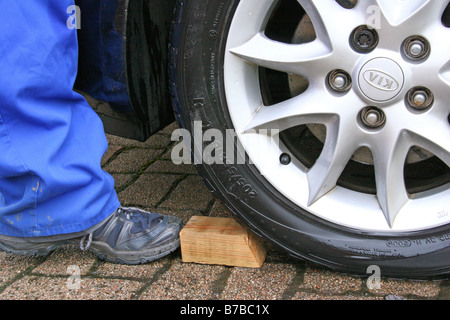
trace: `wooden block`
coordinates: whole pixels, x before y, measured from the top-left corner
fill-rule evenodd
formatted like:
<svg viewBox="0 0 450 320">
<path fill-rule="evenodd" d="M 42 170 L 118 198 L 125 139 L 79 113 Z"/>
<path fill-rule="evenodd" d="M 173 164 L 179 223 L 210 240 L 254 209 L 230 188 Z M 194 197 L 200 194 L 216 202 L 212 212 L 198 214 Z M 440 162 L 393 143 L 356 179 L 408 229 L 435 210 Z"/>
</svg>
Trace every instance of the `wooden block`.
<svg viewBox="0 0 450 320">
<path fill-rule="evenodd" d="M 180 233 L 181 250 L 183 262 L 191 262 L 203 264 L 213 264 L 242 267 L 259 268 L 261 267 L 266 257 L 267 249 L 265 244 L 261 239 L 246 228 L 241 225 L 233 218 L 208 217 L 193 216 Z"/>
</svg>

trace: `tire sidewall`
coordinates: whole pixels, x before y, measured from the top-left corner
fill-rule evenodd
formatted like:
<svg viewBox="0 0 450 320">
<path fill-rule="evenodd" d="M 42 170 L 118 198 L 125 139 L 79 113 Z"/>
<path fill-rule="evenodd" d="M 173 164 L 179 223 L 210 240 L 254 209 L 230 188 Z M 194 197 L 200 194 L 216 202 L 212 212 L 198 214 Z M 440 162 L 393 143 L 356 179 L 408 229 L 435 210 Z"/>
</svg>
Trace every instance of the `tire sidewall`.
<svg viewBox="0 0 450 320">
<path fill-rule="evenodd" d="M 238 218 L 255 232 L 285 250 L 293 256 L 308 260 L 336 270 L 355 274 L 366 275 L 369 266 L 378 265 L 383 276 L 422 279 L 447 277 L 449 272 L 450 259 L 450 231 L 448 225 L 426 231 L 390 234 L 364 232 L 332 224 L 313 215 L 289 201 L 268 183 L 252 164 L 228 164 L 224 147 L 223 149 L 224 164 L 199 164 L 197 168 L 211 190 Z M 171 58 L 177 70 L 172 76 L 172 89 L 175 100 L 175 110 L 182 125 L 192 133 L 195 127 L 194 122 L 201 123 L 203 133 L 209 129 L 219 129 L 225 137 L 226 129 L 234 129 L 227 108 L 223 77 L 224 53 L 228 29 L 239 0 L 218 1 L 214 0 L 200 0 L 180 1 L 176 15 L 179 19 L 173 29 L 176 52 Z M 206 141 L 200 146 L 193 145 L 194 151 L 202 152 L 211 142 Z"/>
</svg>

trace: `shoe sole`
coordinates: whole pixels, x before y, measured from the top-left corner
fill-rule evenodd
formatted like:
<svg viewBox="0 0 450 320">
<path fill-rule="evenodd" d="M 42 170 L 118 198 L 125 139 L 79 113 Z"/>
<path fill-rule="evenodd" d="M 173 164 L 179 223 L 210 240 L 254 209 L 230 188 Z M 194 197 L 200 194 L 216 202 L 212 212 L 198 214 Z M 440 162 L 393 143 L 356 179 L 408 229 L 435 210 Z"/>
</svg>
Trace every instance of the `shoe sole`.
<svg viewBox="0 0 450 320">
<path fill-rule="evenodd" d="M 98 258 L 112 263 L 132 265 L 142 264 L 154 261 L 164 257 L 172 253 L 178 249 L 180 245 L 180 240 L 177 239 L 165 245 L 150 251 L 115 251 L 103 242 L 97 242 L 93 241 L 89 249 L 89 251 L 93 252 Z M 46 257 L 58 247 L 65 244 L 72 243 L 70 240 L 65 242 L 61 242 L 49 244 L 44 244 L 38 245 L 32 249 L 11 248 L 0 241 L 0 252 L 4 252 L 15 255 L 33 257 Z"/>
<path fill-rule="evenodd" d="M 47 256 L 52 252 L 58 247 L 62 245 L 70 243 L 69 241 L 65 242 L 60 242 L 48 244 L 49 243 L 37 244 L 33 244 L 33 249 L 19 248 L 14 248 L 5 244 L 0 241 L 0 251 L 9 254 L 24 256 L 35 257 L 43 257 Z"/>
</svg>

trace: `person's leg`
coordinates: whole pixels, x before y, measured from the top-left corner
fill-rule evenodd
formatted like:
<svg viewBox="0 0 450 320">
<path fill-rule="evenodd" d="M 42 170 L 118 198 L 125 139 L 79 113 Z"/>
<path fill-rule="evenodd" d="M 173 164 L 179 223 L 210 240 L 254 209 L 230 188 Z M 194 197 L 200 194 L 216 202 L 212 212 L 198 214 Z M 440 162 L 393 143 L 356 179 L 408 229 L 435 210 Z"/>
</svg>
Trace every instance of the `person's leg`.
<svg viewBox="0 0 450 320">
<path fill-rule="evenodd" d="M 0 122 L 0 133 L 2 156 L 0 160 L 0 233 L 11 236 L 24 237 L 36 237 L 79 232 L 99 223 L 113 213 L 119 206 L 112 177 L 101 169 L 101 159 L 108 146 L 100 119 L 81 95 L 72 91 L 77 72 L 78 47 L 76 29 L 69 29 L 66 24 L 68 17 L 67 8 L 74 3 L 70 0 L 46 1 L 23 0 L 0 3 Z"/>
<path fill-rule="evenodd" d="M 115 237 L 130 220 L 130 215 L 119 215 L 119 202 L 115 192 L 113 178 L 101 169 L 101 159 L 108 146 L 102 124 L 99 118 L 81 95 L 73 92 L 73 85 L 77 74 L 78 48 L 76 29 L 69 29 L 65 23 L 70 16 L 66 9 L 73 4 L 73 0 L 52 0 L 46 1 L 23 0 L 8 2 L 0 2 L 0 134 L 0 147 L 2 151 L 0 162 L 0 250 L 21 254 L 45 254 L 63 240 L 90 233 L 101 224 L 115 230 L 110 239 Z M 175 224 L 150 213 L 145 219 L 139 213 L 141 224 L 133 223 L 133 228 L 147 234 L 152 230 L 157 233 L 170 228 L 173 238 L 171 242 L 174 247 L 177 241 L 176 231 L 181 226 L 178 220 Z M 94 237 L 91 247 L 95 249 L 98 239 Z M 117 244 L 110 241 L 112 248 Z M 116 221 L 113 229 L 112 220 Z"/>
</svg>

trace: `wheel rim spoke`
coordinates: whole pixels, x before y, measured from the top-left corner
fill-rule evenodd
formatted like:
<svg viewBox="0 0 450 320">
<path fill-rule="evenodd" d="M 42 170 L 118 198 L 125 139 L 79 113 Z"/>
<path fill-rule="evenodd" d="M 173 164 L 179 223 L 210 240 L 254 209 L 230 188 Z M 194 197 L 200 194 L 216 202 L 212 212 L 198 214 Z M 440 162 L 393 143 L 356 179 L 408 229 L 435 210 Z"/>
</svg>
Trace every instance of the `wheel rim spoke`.
<svg viewBox="0 0 450 320">
<path fill-rule="evenodd" d="M 446 124 L 444 119 L 443 121 L 434 121 L 432 127 L 422 126 L 414 128 L 414 131 L 409 131 L 408 134 L 412 143 L 417 146 L 421 147 L 427 150 L 432 153 L 445 163 L 446 165 L 450 167 L 450 141 L 444 133 L 449 131 L 448 124 L 447 122 Z"/>
<path fill-rule="evenodd" d="M 413 25 L 417 25 L 422 27 L 431 21 L 433 23 L 439 21 L 449 1 L 421 0 L 410 0 L 406 1 L 400 0 L 377 0 L 376 3 L 380 9 L 388 23 L 392 26 L 398 26 L 407 23 Z"/>
<path fill-rule="evenodd" d="M 313 69 L 323 65 L 323 61 L 330 55 L 330 48 L 324 43 L 318 40 L 305 44 L 299 44 L 297 45 L 281 43 L 267 38 L 263 33 L 257 33 L 251 40 L 239 47 L 229 49 L 232 53 L 253 64 L 282 72 L 297 74 L 304 74 Z"/>
<path fill-rule="evenodd" d="M 442 67 L 438 72 L 438 77 L 439 75 L 441 81 L 443 81 L 444 85 L 443 87 L 442 85 L 442 90 L 440 90 L 443 94 L 444 95 L 449 96 L 450 94 L 450 59 L 446 64 L 442 66 Z M 447 54 L 449 54 L 450 49 L 449 47 L 448 49 L 449 51 L 446 51 Z"/>
<path fill-rule="evenodd" d="M 280 103 L 270 106 L 261 106 L 247 125 L 243 132 L 248 132 L 252 130 L 262 129 L 277 129 L 281 131 L 300 125 L 313 123 L 324 124 L 328 124 L 334 121 L 338 118 L 338 108 L 335 107 L 337 99 L 327 94 L 323 91 L 313 89 L 311 90 L 308 89 L 305 93 Z"/>
<path fill-rule="evenodd" d="M 378 201 L 383 212 L 390 227 L 392 227 L 395 219 L 401 208 L 406 204 L 409 199 L 404 182 L 404 165 L 407 154 L 412 145 L 410 137 L 406 133 L 401 133 L 396 140 L 391 137 L 381 143 L 379 142 L 372 150 L 374 159 Z"/>
<path fill-rule="evenodd" d="M 308 205 L 310 206 L 316 201 L 336 187 L 337 182 L 342 172 L 353 154 L 358 147 L 358 139 L 350 123 L 341 122 L 337 119 L 327 126 L 327 136 L 323 151 L 307 175 L 309 190 L 309 194 Z"/>
<path fill-rule="evenodd" d="M 335 50 L 338 48 L 345 48 L 345 45 L 348 41 L 348 36 L 354 27 L 361 24 L 365 24 L 365 21 L 359 11 L 362 6 L 349 10 L 345 9 L 339 5 L 335 0 L 298 0 L 310 18 L 315 28 L 317 37 L 324 43 L 326 43 Z M 339 15 L 339 19 L 335 18 Z"/>
</svg>

